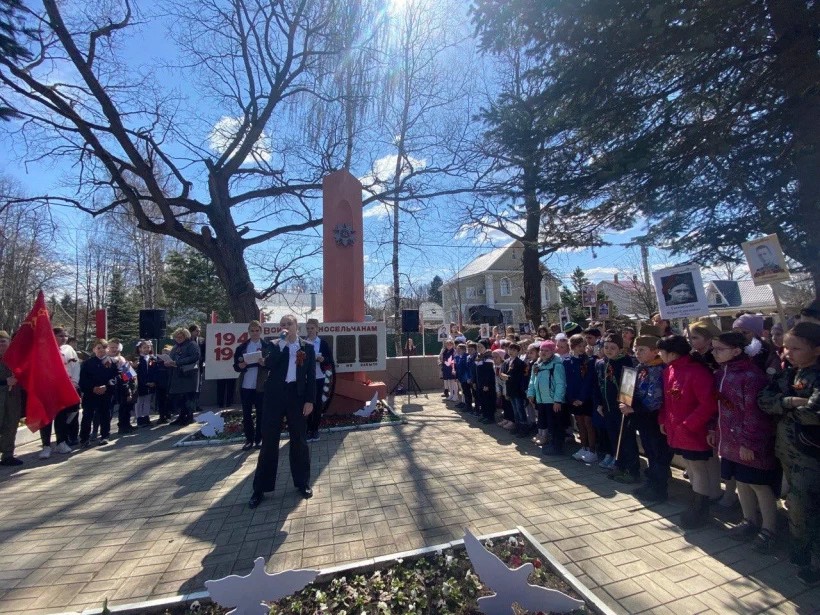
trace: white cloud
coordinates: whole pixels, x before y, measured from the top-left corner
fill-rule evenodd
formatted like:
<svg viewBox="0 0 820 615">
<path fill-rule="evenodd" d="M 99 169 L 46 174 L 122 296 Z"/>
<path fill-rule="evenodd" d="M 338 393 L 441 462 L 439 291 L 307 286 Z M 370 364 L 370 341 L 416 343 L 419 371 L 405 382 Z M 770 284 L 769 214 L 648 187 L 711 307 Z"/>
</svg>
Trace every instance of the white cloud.
<svg viewBox="0 0 820 615">
<path fill-rule="evenodd" d="M 209 135 L 209 144 L 211 149 L 221 154 L 226 150 L 241 128 L 242 124 L 242 118 L 226 116 L 222 116 L 215 124 Z M 268 138 L 267 134 L 263 131 L 249 154 L 243 162 L 245 164 L 249 164 L 260 161 L 267 161 L 271 160 L 272 152 L 267 144 Z"/>
<path fill-rule="evenodd" d="M 367 301 L 370 305 L 377 306 L 382 306 L 392 295 L 392 285 L 387 284 L 368 283 L 365 292 Z"/>
<path fill-rule="evenodd" d="M 594 268 L 585 269 L 584 272 L 590 281 L 600 281 L 606 279 L 611 280 L 615 274 L 622 273 L 622 270 L 616 267 L 592 267 Z"/>
<path fill-rule="evenodd" d="M 377 202 L 367 206 L 363 212 L 363 218 L 377 218 L 379 219 L 384 218 L 392 214 L 392 207 L 390 204 L 382 202 Z"/>
<path fill-rule="evenodd" d="M 394 154 L 388 154 L 374 161 L 369 172 L 359 179 L 360 179 L 365 191 L 372 191 L 371 189 L 379 186 L 383 186 L 393 181 L 395 173 L 398 156 Z M 413 170 L 417 170 L 425 168 L 427 164 L 426 160 L 407 156 L 405 161 L 401 164 L 400 176 L 404 176 Z"/>
<path fill-rule="evenodd" d="M 507 245 L 512 239 L 510 235 L 492 227 L 497 225 L 501 222 L 495 217 L 484 216 L 481 220 L 462 224 L 455 235 L 455 239 L 465 239 L 472 238 L 474 243 L 480 245 L 488 243 L 502 244 Z M 505 227 L 517 235 L 523 236 L 525 231 L 525 218 L 514 219 L 508 216 L 503 222 Z"/>
</svg>

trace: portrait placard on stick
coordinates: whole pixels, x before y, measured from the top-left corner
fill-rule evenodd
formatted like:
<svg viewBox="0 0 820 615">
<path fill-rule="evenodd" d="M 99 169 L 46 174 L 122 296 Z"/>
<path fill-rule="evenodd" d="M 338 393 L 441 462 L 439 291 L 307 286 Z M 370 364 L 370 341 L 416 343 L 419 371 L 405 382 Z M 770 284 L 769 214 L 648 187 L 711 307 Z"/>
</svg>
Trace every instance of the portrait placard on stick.
<svg viewBox="0 0 820 615">
<path fill-rule="evenodd" d="M 490 335 L 490 323 L 484 323 L 480 325 L 479 335 L 480 339 L 489 339 Z"/>
<path fill-rule="evenodd" d="M 569 308 L 564 307 L 559 310 L 559 318 L 562 329 L 565 325 L 571 321 Z"/>
<path fill-rule="evenodd" d="M 593 284 L 587 284 L 582 287 L 582 303 L 583 307 L 595 307 L 597 303 L 597 287 Z"/>
<path fill-rule="evenodd" d="M 637 376 L 637 369 L 626 367 L 623 369 L 619 392 L 618 400 L 628 406 L 632 406 L 636 384 Z"/>
<path fill-rule="evenodd" d="M 776 233 L 741 244 L 753 281 L 756 286 L 764 285 L 779 281 L 787 281 L 791 277 Z"/>
<path fill-rule="evenodd" d="M 653 278 L 660 312 L 662 319 L 670 319 L 708 315 L 708 303 L 703 284 L 700 270 L 698 264 L 688 264 L 659 270 L 653 272 Z"/>
<path fill-rule="evenodd" d="M 598 305 L 598 316 L 599 320 L 608 320 L 610 317 L 610 307 L 609 302 L 603 302 Z"/>
<path fill-rule="evenodd" d="M 438 335 L 437 337 L 438 341 L 442 342 L 447 340 L 449 335 L 449 328 L 446 324 L 438 327 Z"/>
</svg>

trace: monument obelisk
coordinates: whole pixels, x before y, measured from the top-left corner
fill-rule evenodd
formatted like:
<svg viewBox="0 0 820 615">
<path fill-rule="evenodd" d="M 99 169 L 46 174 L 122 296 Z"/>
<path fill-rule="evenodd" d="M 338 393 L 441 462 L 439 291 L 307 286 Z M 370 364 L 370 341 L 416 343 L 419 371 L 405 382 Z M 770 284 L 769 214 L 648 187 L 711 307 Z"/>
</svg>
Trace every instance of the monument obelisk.
<svg viewBox="0 0 820 615">
<path fill-rule="evenodd" d="M 358 179 L 345 170 L 339 170 L 323 178 L 323 313 L 325 322 L 365 322 L 362 186 Z M 386 386 L 380 382 L 369 383 L 364 371 L 336 374 L 335 394 L 329 408 L 329 413 L 349 413 L 361 408 L 378 390 L 380 398 L 386 397 Z"/>
</svg>

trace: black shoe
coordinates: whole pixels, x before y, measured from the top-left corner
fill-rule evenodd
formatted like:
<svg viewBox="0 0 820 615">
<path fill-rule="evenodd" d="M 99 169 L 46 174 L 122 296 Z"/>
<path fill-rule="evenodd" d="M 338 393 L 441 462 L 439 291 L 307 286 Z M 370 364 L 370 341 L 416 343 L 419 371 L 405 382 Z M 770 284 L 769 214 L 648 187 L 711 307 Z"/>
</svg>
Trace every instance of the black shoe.
<svg viewBox="0 0 820 615">
<path fill-rule="evenodd" d="M 262 443 L 260 442 L 256 442 L 254 446 L 255 449 L 260 450 L 262 447 Z"/>
<path fill-rule="evenodd" d="M 776 544 L 776 535 L 771 531 L 763 527 L 755 537 L 753 543 L 752 548 L 756 551 L 763 554 L 770 554 L 775 550 Z"/>
<path fill-rule="evenodd" d="M 156 421 L 156 425 L 161 425 L 170 423 L 167 417 L 161 417 Z"/>
<path fill-rule="evenodd" d="M 264 498 L 264 494 L 261 492 L 254 492 L 251 497 L 247 506 L 251 509 L 255 509 L 261 502 Z"/>
<path fill-rule="evenodd" d="M 244 451 L 248 451 L 252 449 L 254 445 L 252 441 L 247 441 L 243 444 L 242 449 Z"/>
<path fill-rule="evenodd" d="M 800 570 L 797 575 L 798 579 L 802 582 L 807 585 L 813 585 L 820 581 L 820 569 L 812 567 L 811 565 L 807 565 Z"/>
<path fill-rule="evenodd" d="M 789 562 L 797 566 L 803 567 L 811 564 L 811 552 L 809 546 L 803 543 L 798 544 L 793 544 L 790 549 L 790 553 Z"/>
<path fill-rule="evenodd" d="M 73 447 L 78 446 L 79 442 L 79 440 L 77 439 L 67 439 L 66 441 L 68 445 Z"/>
<path fill-rule="evenodd" d="M 313 496 L 313 492 L 311 488 L 310 487 L 306 487 L 304 488 L 298 488 L 298 490 L 304 499 L 309 499 Z"/>
<path fill-rule="evenodd" d="M 633 491 L 633 496 L 645 505 L 664 502 L 668 499 L 668 494 L 654 488 L 649 485 L 645 485 Z"/>
<path fill-rule="evenodd" d="M 688 509 L 681 514 L 679 526 L 684 529 L 690 529 L 699 527 L 703 525 L 708 521 L 709 513 L 709 496 L 693 493 L 691 503 Z"/>
<path fill-rule="evenodd" d="M 104 446 L 109 444 L 109 441 L 105 438 L 99 439 L 98 446 Z"/>
<path fill-rule="evenodd" d="M 740 523 L 729 530 L 729 535 L 733 540 L 742 541 L 750 539 L 756 535 L 760 529 L 758 525 L 747 519 L 743 519 Z"/>
<path fill-rule="evenodd" d="M 83 441 L 80 446 L 82 447 L 80 448 L 86 449 L 90 447 L 91 445 L 92 444 L 88 441 Z"/>
<path fill-rule="evenodd" d="M 23 461 L 14 457 L 7 457 L 0 460 L 0 465 L 5 466 L 18 466 L 23 464 Z"/>
<path fill-rule="evenodd" d="M 136 430 L 134 427 L 130 426 L 129 427 L 123 428 L 118 429 L 118 434 L 123 435 L 134 433 Z"/>
</svg>

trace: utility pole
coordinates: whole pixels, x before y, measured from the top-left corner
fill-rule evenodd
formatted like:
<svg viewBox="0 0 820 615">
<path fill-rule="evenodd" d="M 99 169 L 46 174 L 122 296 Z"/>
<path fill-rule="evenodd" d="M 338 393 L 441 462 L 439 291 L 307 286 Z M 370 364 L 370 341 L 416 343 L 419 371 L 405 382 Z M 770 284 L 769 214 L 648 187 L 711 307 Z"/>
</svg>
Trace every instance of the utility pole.
<svg viewBox="0 0 820 615">
<path fill-rule="evenodd" d="M 651 291 L 651 279 L 648 261 L 649 255 L 646 239 L 640 242 L 640 248 L 645 290 L 647 297 L 649 297 L 654 307 L 656 307 L 653 293 Z"/>
</svg>

